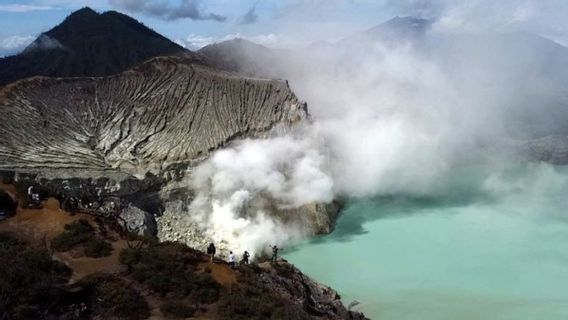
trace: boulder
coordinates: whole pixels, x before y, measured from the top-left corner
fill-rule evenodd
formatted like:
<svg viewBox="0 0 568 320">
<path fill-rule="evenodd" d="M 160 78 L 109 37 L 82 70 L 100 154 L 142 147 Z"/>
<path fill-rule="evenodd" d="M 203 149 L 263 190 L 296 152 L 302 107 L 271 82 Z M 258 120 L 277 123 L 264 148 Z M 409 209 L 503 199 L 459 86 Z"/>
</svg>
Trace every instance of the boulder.
<svg viewBox="0 0 568 320">
<path fill-rule="evenodd" d="M 124 228 L 130 232 L 134 232 L 141 235 L 157 235 L 157 224 L 154 215 L 138 208 L 131 204 L 130 204 L 120 213 L 120 220 Z"/>
</svg>

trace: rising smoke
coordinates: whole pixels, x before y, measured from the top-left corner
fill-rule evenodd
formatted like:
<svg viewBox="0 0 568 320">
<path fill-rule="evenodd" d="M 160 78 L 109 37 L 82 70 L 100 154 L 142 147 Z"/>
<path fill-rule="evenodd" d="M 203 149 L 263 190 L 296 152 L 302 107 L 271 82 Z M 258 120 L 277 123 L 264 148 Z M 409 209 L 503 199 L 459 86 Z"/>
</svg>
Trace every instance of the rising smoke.
<svg viewBox="0 0 568 320">
<path fill-rule="evenodd" d="M 199 194 L 189 210 L 214 240 L 227 240 L 234 249 L 260 251 L 268 244 L 287 244 L 308 234 L 305 228 L 283 223 L 267 210 L 270 206 L 257 206 L 258 201 L 274 203 L 277 208 L 291 208 L 318 202 L 328 202 L 335 198 L 371 197 L 381 195 L 428 196 L 442 194 L 452 187 L 446 184 L 457 168 L 472 164 L 499 167 L 506 163 L 519 161 L 519 157 L 507 148 L 512 142 L 553 134 L 565 134 L 568 98 L 564 92 L 568 77 L 568 49 L 532 34 L 511 32 L 495 32 L 485 29 L 472 32 L 468 21 L 461 22 L 465 29 L 456 28 L 456 18 L 465 19 L 464 7 L 450 0 L 446 6 L 428 7 L 429 1 L 418 1 L 422 15 L 437 15 L 435 22 L 419 25 L 415 19 L 400 19 L 331 45 L 322 45 L 270 57 L 249 57 L 258 64 L 266 63 L 262 75 L 289 79 L 294 91 L 309 104 L 313 122 L 299 134 L 263 140 L 245 140 L 219 151 L 196 170 L 193 183 Z M 520 13 L 507 11 L 500 7 L 501 15 Z M 424 29 L 408 33 L 408 28 Z"/>
</svg>

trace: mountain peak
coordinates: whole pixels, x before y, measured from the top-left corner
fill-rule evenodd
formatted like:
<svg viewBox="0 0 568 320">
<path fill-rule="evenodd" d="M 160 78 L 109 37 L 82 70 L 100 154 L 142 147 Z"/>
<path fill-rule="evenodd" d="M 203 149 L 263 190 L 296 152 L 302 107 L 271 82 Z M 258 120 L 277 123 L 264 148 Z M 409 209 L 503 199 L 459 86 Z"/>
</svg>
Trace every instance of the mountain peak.
<svg viewBox="0 0 568 320">
<path fill-rule="evenodd" d="M 79 15 L 98 15 L 98 13 L 90 7 L 87 6 L 73 12 L 70 16 Z"/>
<path fill-rule="evenodd" d="M 396 15 L 395 17 L 372 28 L 364 32 L 364 35 L 368 37 L 378 37 L 384 39 L 390 39 L 416 37 L 422 35 L 428 31 L 432 24 L 431 20 L 409 16 L 401 17 Z"/>
<path fill-rule="evenodd" d="M 154 57 L 181 54 L 188 54 L 187 50 L 127 15 L 112 11 L 98 13 L 87 6 L 70 14 L 63 22 L 41 35 L 20 54 L 16 56 L 0 59 L 0 86 L 19 79 L 38 75 L 60 77 L 101 76 L 116 74 Z"/>
<path fill-rule="evenodd" d="M 70 23 L 75 23 L 83 21 L 86 19 L 97 19 L 100 15 L 99 13 L 89 7 L 85 7 L 71 13 L 61 24 Z"/>
<path fill-rule="evenodd" d="M 395 17 L 382 24 L 382 26 L 396 27 L 399 28 L 403 27 L 408 28 L 422 29 L 430 26 L 433 23 L 427 19 L 410 16 L 401 17 L 396 15 Z"/>
</svg>

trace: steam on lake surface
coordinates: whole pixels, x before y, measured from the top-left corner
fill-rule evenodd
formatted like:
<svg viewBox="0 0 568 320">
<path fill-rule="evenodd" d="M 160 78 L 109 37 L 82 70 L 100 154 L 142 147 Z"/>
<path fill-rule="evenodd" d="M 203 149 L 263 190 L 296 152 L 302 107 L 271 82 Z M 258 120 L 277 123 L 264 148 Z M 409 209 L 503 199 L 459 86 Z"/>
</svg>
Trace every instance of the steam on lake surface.
<svg viewBox="0 0 568 320">
<path fill-rule="evenodd" d="M 361 302 L 358 308 L 374 319 L 391 320 L 419 319 L 452 320 L 482 319 L 491 320 L 545 320 L 568 319 L 568 192 L 568 168 L 537 164 L 512 166 L 504 169 L 464 168 L 455 171 L 446 192 L 438 196 L 411 197 L 401 194 L 349 201 L 333 234 L 309 241 L 287 250 L 285 257 L 309 275 L 337 289 L 346 304 L 353 300 Z"/>
</svg>

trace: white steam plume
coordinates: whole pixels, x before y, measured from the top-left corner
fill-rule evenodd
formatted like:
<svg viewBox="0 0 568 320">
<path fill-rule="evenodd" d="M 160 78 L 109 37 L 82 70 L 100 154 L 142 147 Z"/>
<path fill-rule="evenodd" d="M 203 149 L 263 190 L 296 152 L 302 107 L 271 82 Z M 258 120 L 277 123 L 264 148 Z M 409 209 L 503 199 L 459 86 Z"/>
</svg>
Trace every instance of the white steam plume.
<svg viewBox="0 0 568 320">
<path fill-rule="evenodd" d="M 207 236 L 218 242 L 226 242 L 230 249 L 240 252 L 247 250 L 255 252 L 261 251 L 267 244 L 280 245 L 303 238 L 307 230 L 300 225 L 289 226 L 272 216 L 270 210 L 294 208 L 317 201 L 331 202 L 334 196 L 332 179 L 325 171 L 326 159 L 310 137 L 299 138 L 290 136 L 285 136 L 264 140 L 246 140 L 238 142 L 228 148 L 217 152 L 193 173 L 193 188 L 199 192 L 190 209 L 193 217 L 204 229 Z"/>
<path fill-rule="evenodd" d="M 568 97 L 564 86 L 568 81 L 568 49 L 537 36 L 515 33 L 451 33 L 435 28 L 424 35 L 407 35 L 387 38 L 372 34 L 329 46 L 313 47 L 309 50 L 284 54 L 268 61 L 253 56 L 249 58 L 266 71 L 262 75 L 289 79 L 294 91 L 304 100 L 308 101 L 314 122 L 297 137 L 288 136 L 262 140 L 246 140 L 218 152 L 196 170 L 193 180 L 198 193 L 190 211 L 214 239 L 227 241 L 234 250 L 260 249 L 271 243 L 285 243 L 301 238 L 306 232 L 305 226 L 283 223 L 272 214 L 270 202 L 281 208 L 292 208 L 315 202 L 328 202 L 335 197 L 370 197 L 378 195 L 404 194 L 413 196 L 436 195 L 449 191 L 452 186 L 446 183 L 458 168 L 473 164 L 500 167 L 518 159 L 511 156 L 504 147 L 511 139 L 531 138 L 554 133 L 568 134 Z M 436 12 L 456 12 L 446 9 Z"/>
</svg>

